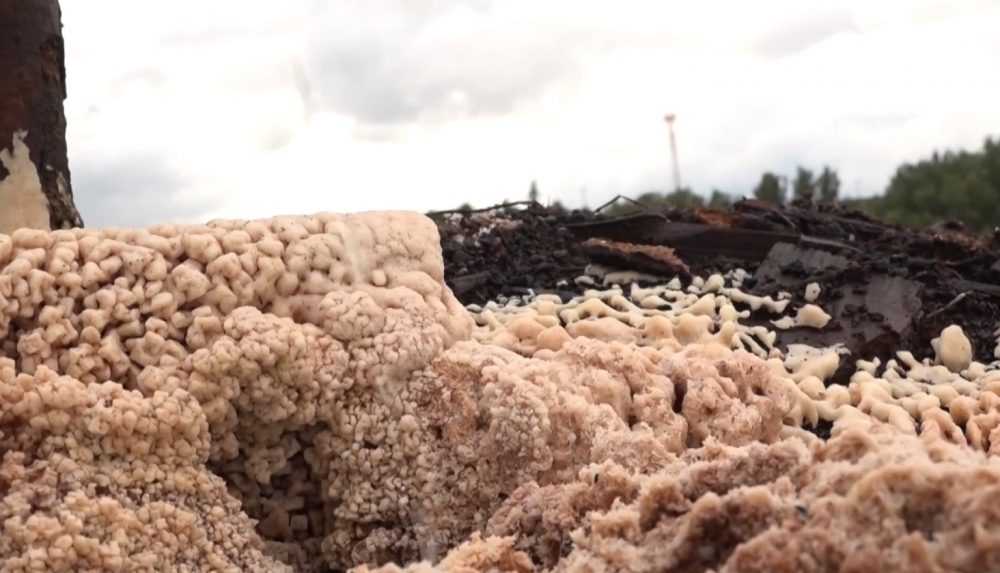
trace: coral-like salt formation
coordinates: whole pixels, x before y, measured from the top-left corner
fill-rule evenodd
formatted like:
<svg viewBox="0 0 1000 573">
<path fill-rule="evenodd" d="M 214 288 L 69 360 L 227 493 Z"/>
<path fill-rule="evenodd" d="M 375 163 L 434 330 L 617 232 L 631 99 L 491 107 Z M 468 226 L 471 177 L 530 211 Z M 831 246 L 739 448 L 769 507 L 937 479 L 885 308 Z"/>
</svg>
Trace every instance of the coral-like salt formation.
<svg viewBox="0 0 1000 573">
<path fill-rule="evenodd" d="M 538 571 L 688 571 L 750 572 L 767 571 L 991 571 L 1000 568 L 1000 525 L 991 499 L 1000 492 L 1000 462 L 981 453 L 931 438 L 920 439 L 864 419 L 841 425 L 828 442 L 812 437 L 789 438 L 775 443 L 732 447 L 713 442 L 667 461 L 649 472 L 635 473 L 612 461 L 586 466 L 573 480 L 551 485 L 528 483 L 517 490 L 491 518 L 482 538 L 474 538 L 432 568 L 427 563 L 410 566 L 407 571 L 487 571 L 505 562 L 511 570 L 525 570 L 528 561 Z M 385 567 L 382 572 L 398 571 L 398 567 Z"/>
<path fill-rule="evenodd" d="M 176 546 L 190 547 L 176 567 L 272 566 L 247 515 L 261 521 L 256 529 L 269 541 L 265 551 L 297 565 L 344 567 L 379 555 L 361 549 L 409 526 L 406 472 L 413 472 L 422 447 L 404 391 L 406 381 L 452 343 L 468 337 L 471 321 L 445 286 L 436 228 L 420 215 L 395 214 L 295 217 L 258 221 L 222 221 L 202 226 L 126 230 L 20 231 L 0 238 L 0 335 L 4 362 L 1 451 L 6 469 L 0 515 L 7 529 L 0 555 L 12 570 L 46 567 L 69 570 L 96 566 L 90 554 L 112 558 L 126 569 L 142 567 L 151 560 L 167 565 Z M 116 528 L 110 511 L 138 516 L 134 530 Z M 95 504 L 109 508 L 91 520 L 73 513 Z M 64 528 L 86 543 L 85 549 L 65 548 Z M 159 526 L 170 543 L 140 542 Z M 55 535 L 50 546 L 34 532 L 39 526 Z"/>
<path fill-rule="evenodd" d="M 1000 476 L 992 454 L 1000 450 L 1000 377 L 994 364 L 977 363 L 960 328 L 948 328 L 936 343 L 936 364 L 902 352 L 886 365 L 861 362 L 848 387 L 824 384 L 845 358 L 843 348 L 777 348 L 771 330 L 741 323 L 753 308 L 785 313 L 789 299 L 749 296 L 738 289 L 745 272 L 644 289 L 593 291 L 567 302 L 550 295 L 466 312 L 444 284 L 437 230 L 418 215 L 391 213 L 281 218 L 133 231 L 21 231 L 0 238 L 0 549 L 4 571 L 145 570 L 320 571 L 379 567 L 425 571 L 548 570 L 899 570 L 986 570 L 997 567 L 1000 534 L 986 503 Z M 798 309 L 794 325 L 825 326 L 822 311 L 810 304 Z M 825 441 L 808 432 L 832 424 L 833 439 Z"/>
<path fill-rule="evenodd" d="M 88 384 L 40 366 L 35 375 L 17 374 L 12 360 L 0 359 L 0 503 L 0 563 L 3 571 L 152 571 L 156 570 L 279 571 L 291 569 L 265 554 L 263 541 L 252 533 L 253 523 L 227 491 L 224 481 L 206 468 L 210 446 L 207 417 L 192 396 L 183 390 L 158 391 L 147 397 L 114 383 Z"/>
</svg>

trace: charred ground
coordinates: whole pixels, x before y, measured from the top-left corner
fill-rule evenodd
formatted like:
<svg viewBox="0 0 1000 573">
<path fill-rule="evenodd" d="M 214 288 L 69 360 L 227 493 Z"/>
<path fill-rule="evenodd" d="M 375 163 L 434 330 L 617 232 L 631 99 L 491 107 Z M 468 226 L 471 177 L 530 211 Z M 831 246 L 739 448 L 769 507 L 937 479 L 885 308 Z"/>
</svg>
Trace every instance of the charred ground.
<svg viewBox="0 0 1000 573">
<path fill-rule="evenodd" d="M 509 204 L 487 209 L 431 213 L 440 230 L 447 282 L 464 304 L 477 304 L 550 291 L 568 297 L 600 284 L 603 273 L 613 269 L 642 271 L 665 280 L 677 276 L 686 284 L 693 277 L 742 268 L 753 275 L 743 283 L 743 290 L 754 295 L 774 295 L 782 291 L 790 292 L 794 305 L 802 304 L 806 285 L 816 281 L 823 289 L 816 302 L 834 317 L 826 329 L 795 328 L 778 332 L 779 345 L 802 343 L 821 347 L 843 342 L 854 359 L 891 358 L 898 349 L 930 350 L 930 342 L 947 324 L 960 324 L 974 344 L 976 360 L 992 362 L 1000 316 L 1000 236 L 975 236 L 958 224 L 946 223 L 927 229 L 912 229 L 884 223 L 857 211 L 829 205 L 776 207 L 759 201 L 743 200 L 729 211 L 695 210 L 642 211 L 625 217 L 612 218 L 588 211 L 554 211 L 534 203 Z M 641 251 L 655 245 L 674 249 L 675 258 L 648 256 Z M 773 316 L 757 310 L 749 321 L 766 324 Z M 834 381 L 846 383 L 851 361 L 846 361 Z"/>
</svg>

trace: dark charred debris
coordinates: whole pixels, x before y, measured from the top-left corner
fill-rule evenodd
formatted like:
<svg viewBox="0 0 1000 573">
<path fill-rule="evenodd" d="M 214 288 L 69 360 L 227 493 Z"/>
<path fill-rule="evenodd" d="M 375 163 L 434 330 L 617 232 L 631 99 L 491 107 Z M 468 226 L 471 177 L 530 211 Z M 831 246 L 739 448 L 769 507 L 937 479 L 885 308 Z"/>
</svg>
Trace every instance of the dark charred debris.
<svg viewBox="0 0 1000 573">
<path fill-rule="evenodd" d="M 992 362 L 1000 316 L 1000 236 L 981 237 L 970 234 L 958 223 L 945 223 L 923 231 L 882 223 L 860 212 L 831 205 L 778 207 L 755 200 L 742 200 L 728 212 L 705 209 L 654 211 L 637 208 L 635 214 L 614 218 L 590 211 L 556 211 L 533 202 L 510 203 L 484 209 L 429 213 L 441 233 L 446 280 L 463 304 L 480 304 L 534 294 L 555 293 L 566 299 L 603 286 L 603 278 L 612 271 L 638 271 L 640 286 L 659 285 L 677 276 L 686 285 L 691 278 L 741 268 L 751 273 L 740 289 L 754 295 L 775 295 L 784 290 L 792 295 L 791 311 L 806 303 L 805 286 L 816 281 L 823 289 L 815 302 L 833 317 L 825 329 L 795 328 L 777 331 L 779 346 L 801 343 L 824 347 L 843 342 L 853 360 L 845 361 L 833 381 L 845 383 L 854 359 L 892 358 L 897 350 L 909 349 L 919 358 L 931 355 L 930 341 L 948 324 L 959 324 L 973 343 L 977 361 Z M 762 309 L 753 314 L 748 323 L 767 325 L 775 317 Z"/>
</svg>

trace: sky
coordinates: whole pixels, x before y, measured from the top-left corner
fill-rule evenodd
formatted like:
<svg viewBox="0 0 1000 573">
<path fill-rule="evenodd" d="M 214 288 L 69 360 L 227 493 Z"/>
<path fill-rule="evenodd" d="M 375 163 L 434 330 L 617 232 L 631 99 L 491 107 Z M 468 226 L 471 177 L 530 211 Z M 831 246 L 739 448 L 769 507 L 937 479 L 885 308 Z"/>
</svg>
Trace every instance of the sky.
<svg viewBox="0 0 1000 573">
<path fill-rule="evenodd" d="M 987 135 L 1000 135 L 1000 76 L 995 70 L 1000 49 L 1000 2 L 995 0 L 681 1 L 396 0 L 285 0 L 278 2 L 235 0 L 61 0 L 69 91 L 65 104 L 72 182 L 77 203 L 88 227 L 133 226 L 332 211 L 448 209 L 467 201 L 478 206 L 525 198 L 534 179 L 543 201 L 595 206 L 616 195 L 672 188 L 666 113 L 674 113 L 682 183 L 705 195 L 717 188 L 735 195 L 748 195 L 764 170 L 792 176 L 797 165 L 838 169 L 846 196 L 881 192 L 900 163 L 919 160 L 937 149 L 977 149 Z"/>
</svg>

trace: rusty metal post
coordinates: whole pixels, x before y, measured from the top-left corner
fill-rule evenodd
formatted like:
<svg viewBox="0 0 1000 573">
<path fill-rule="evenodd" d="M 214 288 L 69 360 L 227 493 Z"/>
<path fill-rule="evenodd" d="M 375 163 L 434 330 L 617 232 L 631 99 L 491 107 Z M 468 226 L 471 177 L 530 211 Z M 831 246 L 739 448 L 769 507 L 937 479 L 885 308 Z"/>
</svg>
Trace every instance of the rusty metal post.
<svg viewBox="0 0 1000 573">
<path fill-rule="evenodd" d="M 66 94 L 66 79 L 60 7 L 57 0 L 0 0 L 0 233 L 9 233 L 20 227 L 51 229 L 81 227 L 83 223 L 73 200 L 67 156 L 66 127 L 63 105 Z"/>
</svg>

